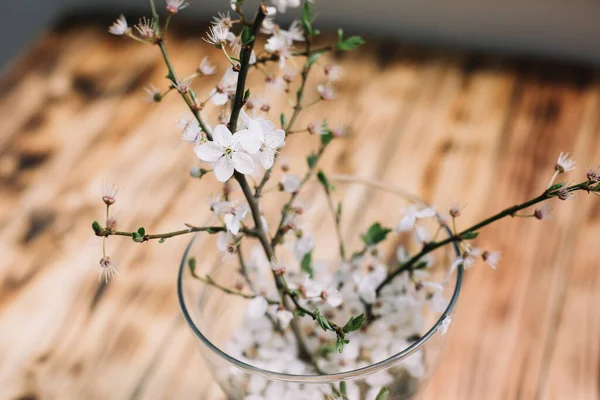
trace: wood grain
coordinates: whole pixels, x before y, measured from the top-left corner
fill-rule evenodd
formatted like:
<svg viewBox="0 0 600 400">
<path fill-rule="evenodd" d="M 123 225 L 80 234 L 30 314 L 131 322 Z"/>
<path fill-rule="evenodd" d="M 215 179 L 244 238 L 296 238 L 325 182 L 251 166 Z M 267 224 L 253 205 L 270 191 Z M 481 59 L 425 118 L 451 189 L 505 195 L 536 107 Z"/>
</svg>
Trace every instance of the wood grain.
<svg viewBox="0 0 600 400">
<path fill-rule="evenodd" d="M 126 240 L 109 240 L 109 251 L 119 262 L 119 279 L 107 286 L 98 283 L 95 270 L 102 248 L 88 225 L 103 213 L 98 194 L 101 180 L 119 183 L 120 223 L 129 227 L 143 225 L 153 232 L 180 228 L 179 222 L 201 222 L 208 214 L 201 200 L 219 187 L 207 179 L 200 190 L 186 175 L 195 162 L 194 155 L 179 146 L 175 120 L 185 111 L 177 97 L 169 96 L 160 105 L 148 105 L 141 100 L 143 85 L 161 82 L 166 72 L 155 49 L 107 36 L 104 24 L 63 23 L 39 39 L 0 79 L 2 124 L 0 147 L 0 399 L 150 399 L 183 398 L 216 399 L 222 396 L 195 349 L 191 334 L 181 318 L 175 294 L 176 267 L 186 239 L 136 245 Z M 345 70 L 339 100 L 308 111 L 300 120 L 298 127 L 324 115 L 334 124 L 347 124 L 351 136 L 335 143 L 323 167 L 330 171 L 359 174 L 400 185 L 445 209 L 454 201 L 468 204 L 460 223 L 465 226 L 488 214 L 521 201 L 543 190 L 559 151 L 572 151 L 579 161 L 577 173 L 600 159 L 600 82 L 597 71 L 581 66 L 421 48 L 371 40 L 363 51 L 337 60 Z M 600 277 L 599 268 L 600 202 L 582 194 L 576 201 L 555 205 L 554 221 L 509 220 L 487 229 L 481 238 L 486 246 L 505 252 L 498 271 L 479 268 L 470 271 L 437 373 L 422 397 L 428 399 L 600 399 Z M 168 39 L 174 63 L 180 71 L 193 71 L 204 54 L 217 58 L 215 51 L 201 41 L 197 31 L 186 29 Z M 289 155 L 291 164 L 299 168 L 310 145 L 299 136 L 288 141 L 299 152 Z M 217 77 L 198 82 L 198 92 L 207 92 Z M 249 85 L 257 85 L 261 76 L 253 76 Z M 273 107 L 273 120 L 284 105 Z"/>
</svg>

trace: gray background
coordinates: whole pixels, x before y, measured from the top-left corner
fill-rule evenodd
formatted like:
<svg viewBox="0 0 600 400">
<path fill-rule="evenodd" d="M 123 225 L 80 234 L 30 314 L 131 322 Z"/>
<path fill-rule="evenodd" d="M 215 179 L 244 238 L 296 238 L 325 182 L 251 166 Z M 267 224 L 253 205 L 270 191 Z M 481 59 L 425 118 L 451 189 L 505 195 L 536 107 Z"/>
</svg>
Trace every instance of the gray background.
<svg viewBox="0 0 600 400">
<path fill-rule="evenodd" d="M 320 14 L 320 26 L 324 28 L 341 26 L 364 35 L 379 35 L 424 43 L 514 53 L 558 57 L 596 63 L 600 62 L 600 0 L 361 0 L 316 0 L 316 8 Z M 0 0 L 0 68 L 5 66 L 9 61 L 55 19 L 67 12 L 85 11 L 114 12 L 116 16 L 123 10 L 147 13 L 147 0 Z M 189 16 L 204 18 L 214 15 L 216 10 L 228 10 L 229 0 L 188 0 L 192 5 L 184 12 Z M 162 6 L 163 0 L 156 0 Z"/>
</svg>

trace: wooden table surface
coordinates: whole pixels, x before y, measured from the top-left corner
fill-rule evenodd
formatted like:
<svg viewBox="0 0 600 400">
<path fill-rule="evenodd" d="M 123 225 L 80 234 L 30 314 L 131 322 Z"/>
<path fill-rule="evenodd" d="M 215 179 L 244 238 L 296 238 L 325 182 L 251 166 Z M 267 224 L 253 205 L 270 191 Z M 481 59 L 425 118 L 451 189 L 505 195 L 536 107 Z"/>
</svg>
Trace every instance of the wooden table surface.
<svg viewBox="0 0 600 400">
<path fill-rule="evenodd" d="M 97 283 L 97 263 L 101 255 L 101 242 L 91 233 L 90 222 L 103 216 L 99 185 L 105 179 L 121 187 L 118 202 L 121 226 L 159 231 L 179 229 L 180 223 L 202 220 L 205 193 L 217 187 L 207 179 L 206 187 L 191 182 L 186 173 L 196 161 L 191 151 L 177 146 L 178 130 L 173 126 L 185 107 L 175 95 L 156 106 L 142 101 L 142 86 L 161 83 L 166 71 L 155 48 L 108 36 L 104 22 L 64 22 L 33 44 L 0 78 L 0 387 L 1 399 L 217 399 L 223 396 L 207 371 L 180 313 L 175 290 L 177 267 L 186 239 L 137 245 L 128 240 L 109 239 L 109 252 L 119 263 L 119 277 L 107 286 Z M 544 190 L 559 151 L 572 151 L 579 164 L 571 179 L 582 179 L 586 166 L 600 162 L 600 80 L 597 71 L 581 66 L 421 48 L 372 41 L 359 53 L 338 60 L 346 72 L 338 100 L 306 113 L 301 124 L 325 115 L 335 124 L 348 124 L 351 136 L 334 144 L 324 169 L 366 176 L 403 186 L 442 208 L 454 201 L 466 203 L 462 225 L 527 199 Z M 497 271 L 482 266 L 469 271 L 439 367 L 423 399 L 600 399 L 600 199 L 582 194 L 576 201 L 554 204 L 554 221 L 506 220 L 482 232 L 480 245 L 505 252 Z M 184 29 L 167 40 L 179 71 L 193 71 L 204 54 L 218 55 L 200 40 L 199 29 Z M 208 90 L 218 77 L 195 84 L 202 93 Z M 308 149 L 303 139 L 293 138 L 296 147 Z"/>
</svg>

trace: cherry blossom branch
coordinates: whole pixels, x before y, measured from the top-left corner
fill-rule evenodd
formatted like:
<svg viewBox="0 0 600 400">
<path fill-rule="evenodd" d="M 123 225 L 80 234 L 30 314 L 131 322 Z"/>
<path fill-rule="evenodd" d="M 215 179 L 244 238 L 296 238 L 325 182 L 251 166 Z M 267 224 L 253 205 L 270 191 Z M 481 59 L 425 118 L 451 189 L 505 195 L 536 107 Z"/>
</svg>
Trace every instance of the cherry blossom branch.
<svg viewBox="0 0 600 400">
<path fill-rule="evenodd" d="M 517 212 L 549 199 L 556 197 L 565 200 L 571 198 L 573 192 L 580 191 L 584 191 L 596 193 L 600 193 L 600 184 L 592 187 L 593 182 L 586 181 L 575 185 L 565 186 L 565 184 L 557 184 L 550 187 L 540 195 L 523 203 L 508 208 L 458 233 L 455 233 L 442 241 L 426 243 L 420 252 L 413 256 L 408 261 L 388 275 L 385 280 L 381 282 L 375 291 L 378 293 L 397 276 L 403 272 L 412 270 L 420 259 L 429 253 L 450 243 L 463 241 L 476 234 L 478 230 L 499 220 L 508 216 L 515 217 Z"/>
<path fill-rule="evenodd" d="M 135 242 L 145 242 L 151 240 L 162 240 L 177 236 L 198 232 L 207 232 L 210 234 L 221 232 L 225 232 L 226 228 L 222 226 L 208 226 L 198 227 L 187 224 L 188 228 L 187 229 L 170 232 L 155 234 L 145 234 L 147 233 L 140 234 L 140 230 L 133 232 L 115 231 L 108 228 L 102 228 L 95 222 L 93 226 L 96 236 L 103 237 L 115 236 L 138 237 L 140 238 Z M 253 231 L 248 229 L 243 228 L 239 230 L 246 235 L 254 237 L 257 234 Z"/>
</svg>

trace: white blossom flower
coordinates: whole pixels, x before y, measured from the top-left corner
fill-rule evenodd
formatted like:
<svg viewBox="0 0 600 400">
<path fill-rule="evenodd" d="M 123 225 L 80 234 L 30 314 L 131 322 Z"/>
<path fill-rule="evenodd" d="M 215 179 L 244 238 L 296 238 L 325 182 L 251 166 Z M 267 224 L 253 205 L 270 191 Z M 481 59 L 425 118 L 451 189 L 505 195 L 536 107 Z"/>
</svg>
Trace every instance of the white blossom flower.
<svg viewBox="0 0 600 400">
<path fill-rule="evenodd" d="M 557 162 L 555 166 L 555 170 L 559 173 L 564 173 L 572 170 L 576 168 L 575 167 L 576 162 L 570 157 L 569 153 L 565 153 L 561 152 L 557 160 Z"/>
<path fill-rule="evenodd" d="M 324 129 L 323 128 L 323 123 L 318 121 L 314 121 L 310 123 L 309 123 L 307 127 L 308 132 L 311 134 L 315 134 L 322 135 L 326 133 Z"/>
<path fill-rule="evenodd" d="M 314 247 L 314 241 L 313 236 L 307 233 L 303 233 L 301 237 L 296 240 L 294 247 L 294 254 L 298 260 L 302 260 L 305 255 L 311 251 Z"/>
<path fill-rule="evenodd" d="M 272 0 L 272 4 L 276 7 L 278 12 L 283 13 L 285 13 L 288 7 L 292 8 L 296 8 L 300 6 L 301 2 L 300 0 Z"/>
<path fill-rule="evenodd" d="M 203 141 L 205 138 L 202 131 L 198 121 L 196 119 L 192 119 L 186 116 L 182 116 L 178 121 L 175 127 L 183 129 L 181 136 L 181 140 L 193 144 L 197 144 Z"/>
<path fill-rule="evenodd" d="M 279 28 L 279 26 L 274 22 L 274 18 L 272 16 L 268 15 L 264 20 L 260 30 L 260 32 L 267 35 L 271 35 L 275 33 Z"/>
<path fill-rule="evenodd" d="M 258 160 L 264 169 L 270 169 L 274 163 L 275 155 L 278 151 L 278 149 L 285 145 L 285 132 L 281 129 L 276 129 L 273 123 L 264 119 L 251 119 L 244 111 L 240 115 L 241 119 L 245 122 L 247 131 L 252 134 L 248 136 L 258 141 L 252 144 L 253 149 L 255 147 L 259 150 L 253 151 L 252 149 L 248 150 L 251 154 L 258 153 L 257 156 Z"/>
<path fill-rule="evenodd" d="M 225 13 L 218 12 L 218 16 L 214 17 L 213 16 L 213 20 L 212 24 L 217 26 L 223 29 L 230 30 L 233 26 L 233 22 L 232 20 L 229 12 Z"/>
<path fill-rule="evenodd" d="M 340 80 L 343 74 L 343 70 L 342 67 L 335 65 L 327 64 L 324 68 L 325 75 L 328 77 L 329 81 L 334 82 Z"/>
<path fill-rule="evenodd" d="M 475 262 L 475 257 L 481 256 L 482 254 L 481 250 L 472 246 L 467 244 L 465 247 L 465 250 L 461 256 L 457 257 L 451 266 L 450 272 L 452 273 L 458 266 L 462 264 L 464 269 L 466 270 L 471 268 Z"/>
<path fill-rule="evenodd" d="M 100 269 L 99 274 L 99 280 L 100 282 L 104 276 L 105 283 L 108 283 L 108 280 L 115 277 L 117 275 L 117 271 L 111 258 L 107 256 L 105 256 L 100 260 L 99 265 Z"/>
<path fill-rule="evenodd" d="M 229 30 L 220 26 L 212 25 L 209 30 L 207 34 L 207 38 L 203 38 L 203 40 L 210 44 L 214 45 L 215 47 L 220 48 L 226 43 L 228 36 Z"/>
<path fill-rule="evenodd" d="M 276 311 L 276 316 L 280 326 L 283 329 L 287 328 L 289 325 L 294 316 L 293 313 L 287 310 L 283 309 Z"/>
<path fill-rule="evenodd" d="M 329 82 L 324 85 L 322 84 L 317 85 L 317 91 L 319 94 L 322 100 L 327 101 L 333 100 L 337 97 L 336 96 L 335 92 L 331 84 Z"/>
<path fill-rule="evenodd" d="M 292 67 L 286 66 L 283 71 L 283 75 L 282 77 L 284 81 L 288 83 L 292 83 L 298 75 L 298 71 Z"/>
<path fill-rule="evenodd" d="M 192 79 L 184 79 L 186 80 L 178 81 L 175 86 L 178 91 L 183 94 L 183 93 L 187 93 L 191 87 L 192 83 Z"/>
<path fill-rule="evenodd" d="M 402 264 L 406 263 L 411 258 L 409 253 L 408 252 L 403 246 L 399 246 L 396 251 L 396 253 L 397 261 Z"/>
<path fill-rule="evenodd" d="M 146 102 L 151 103 L 160 101 L 161 97 L 161 95 L 160 91 L 155 85 L 151 84 L 144 88 L 145 94 L 144 98 Z"/>
<path fill-rule="evenodd" d="M 184 9 L 189 6 L 189 3 L 185 2 L 185 0 L 166 0 L 166 8 L 169 13 L 174 14 L 183 9 Z"/>
<path fill-rule="evenodd" d="M 258 296 L 248 302 L 246 311 L 246 315 L 251 318 L 257 318 L 262 316 L 266 313 L 268 306 L 268 302 L 263 296 Z"/>
<path fill-rule="evenodd" d="M 238 78 L 238 73 L 236 72 L 230 66 L 227 70 L 218 84 L 210 93 L 210 97 L 213 104 L 220 106 L 221 105 L 225 105 L 229 99 L 229 97 L 234 95 L 236 91 L 236 87 Z"/>
<path fill-rule="evenodd" d="M 498 263 L 499 263 L 501 256 L 501 252 L 499 251 L 495 251 L 491 252 L 487 251 L 482 252 L 482 257 L 483 261 L 487 263 L 492 269 L 496 269 Z"/>
<path fill-rule="evenodd" d="M 130 30 L 127 23 L 125 16 L 121 14 L 117 20 L 113 22 L 113 23 L 109 28 L 109 32 L 114 35 L 124 35 Z"/>
<path fill-rule="evenodd" d="M 291 24 L 287 31 L 281 29 L 277 32 L 281 35 L 286 38 L 286 39 L 290 44 L 294 41 L 300 42 L 305 41 L 303 29 L 299 20 L 294 20 Z"/>
<path fill-rule="evenodd" d="M 225 125 L 217 125 L 213 131 L 213 141 L 206 142 L 197 146 L 194 151 L 199 158 L 204 161 L 211 162 L 215 176 L 220 182 L 225 182 L 233 175 L 234 169 L 243 174 L 249 174 L 253 172 L 254 168 L 254 163 L 252 159 L 245 150 L 245 142 L 253 142 L 252 133 L 247 130 L 244 132 L 240 131 L 233 135 Z"/>
<path fill-rule="evenodd" d="M 427 218 L 435 216 L 436 212 L 434 207 L 428 207 L 420 209 L 415 205 L 411 205 L 405 209 L 403 215 L 401 219 L 398 223 L 396 227 L 396 231 L 402 232 L 411 230 L 415 225 L 417 219 Z"/>
<path fill-rule="evenodd" d="M 338 290 L 335 286 L 331 286 L 321 292 L 321 298 L 330 306 L 334 308 L 339 307 L 343 302 L 343 296 Z"/>
<path fill-rule="evenodd" d="M 147 39 L 152 39 L 155 34 L 154 29 L 156 24 L 154 19 L 147 19 L 146 17 L 142 17 L 138 23 L 135 27 L 141 37 Z"/>
<path fill-rule="evenodd" d="M 446 316 L 442 322 L 439 329 L 440 329 L 440 331 L 441 335 L 445 335 L 447 332 L 450 326 L 451 322 L 451 318 L 450 316 Z"/>
<path fill-rule="evenodd" d="M 234 237 L 230 233 L 226 232 L 219 232 L 217 236 L 217 247 L 220 253 L 222 254 L 223 258 L 230 256 L 236 252 L 236 245 Z"/>
<path fill-rule="evenodd" d="M 238 206 L 231 207 L 228 211 L 224 216 L 224 220 L 227 230 L 236 236 L 238 234 L 241 226 L 241 223 L 244 219 L 249 211 L 249 208 L 247 204 L 243 203 Z"/>
<path fill-rule="evenodd" d="M 294 193 L 298 191 L 301 185 L 301 178 L 294 174 L 288 173 L 283 175 L 282 180 L 282 186 L 284 191 L 290 193 Z"/>
<path fill-rule="evenodd" d="M 557 197 L 561 200 L 572 200 L 576 197 L 574 193 L 570 191 L 564 186 L 560 188 L 557 193 L 558 193 Z"/>
<path fill-rule="evenodd" d="M 428 243 L 432 240 L 428 231 L 424 226 L 420 225 L 416 225 L 414 231 L 414 238 L 416 243 L 419 244 L 426 244 Z"/>
<path fill-rule="evenodd" d="M 283 69 L 285 66 L 287 58 L 289 57 L 291 53 L 290 44 L 283 36 L 279 35 L 272 35 L 267 41 L 264 47 L 265 51 L 271 54 L 279 56 L 279 68 Z"/>
<path fill-rule="evenodd" d="M 448 212 L 448 213 L 451 217 L 456 218 L 460 216 L 461 215 L 461 211 L 466 207 L 466 205 L 462 205 L 457 203 L 453 203 L 450 208 Z"/>
<path fill-rule="evenodd" d="M 108 182 L 102 182 L 102 199 L 105 204 L 109 206 L 115 203 L 116 201 L 116 194 L 117 196 L 119 190 L 116 185 L 107 183 Z"/>
<path fill-rule="evenodd" d="M 216 67 L 210 63 L 208 57 L 204 57 L 199 65 L 198 69 L 197 67 L 197 72 L 202 75 L 205 76 L 213 75 L 216 71 Z"/>
<path fill-rule="evenodd" d="M 591 167 L 587 168 L 586 172 L 586 176 L 589 182 L 592 183 L 596 183 L 600 182 L 600 171 L 598 166 L 594 167 Z"/>
<path fill-rule="evenodd" d="M 551 212 L 552 208 L 547 204 L 543 204 L 541 207 L 534 210 L 534 217 L 539 220 L 551 220 L 552 218 Z"/>
</svg>

